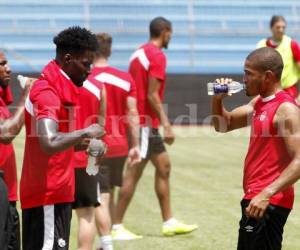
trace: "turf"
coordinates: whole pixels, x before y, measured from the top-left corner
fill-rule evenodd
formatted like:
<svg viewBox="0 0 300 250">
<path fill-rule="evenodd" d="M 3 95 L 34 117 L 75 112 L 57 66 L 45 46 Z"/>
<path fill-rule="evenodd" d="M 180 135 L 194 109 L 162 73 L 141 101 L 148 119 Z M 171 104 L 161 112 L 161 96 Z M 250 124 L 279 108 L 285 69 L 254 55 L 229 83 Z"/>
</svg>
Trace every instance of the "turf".
<svg viewBox="0 0 300 250">
<path fill-rule="evenodd" d="M 146 169 L 125 219 L 126 226 L 135 232 L 144 235 L 144 239 L 128 242 L 115 242 L 115 249 L 130 250 L 152 249 L 161 250 L 181 249 L 186 250 L 227 250 L 236 248 L 238 222 L 240 215 L 239 202 L 242 196 L 242 184 L 243 161 L 248 145 L 248 130 L 246 129 L 226 134 L 217 134 L 209 127 L 177 127 L 175 131 L 177 136 L 175 145 L 168 147 L 172 163 L 172 174 L 171 178 L 172 192 L 172 205 L 175 217 L 188 223 L 195 223 L 199 224 L 199 229 L 191 234 L 167 238 L 160 235 L 161 221 L 159 207 L 155 195 L 153 177 L 154 169 L 150 164 Z M 300 214 L 299 197 L 296 197 L 294 209 L 289 218 L 285 229 L 283 245 L 283 250 L 291 250 L 300 249 Z M 15 141 L 18 166 L 20 171 L 23 155 L 23 132 Z M 73 214 L 70 250 L 76 249 L 76 229 L 77 219 Z"/>
</svg>

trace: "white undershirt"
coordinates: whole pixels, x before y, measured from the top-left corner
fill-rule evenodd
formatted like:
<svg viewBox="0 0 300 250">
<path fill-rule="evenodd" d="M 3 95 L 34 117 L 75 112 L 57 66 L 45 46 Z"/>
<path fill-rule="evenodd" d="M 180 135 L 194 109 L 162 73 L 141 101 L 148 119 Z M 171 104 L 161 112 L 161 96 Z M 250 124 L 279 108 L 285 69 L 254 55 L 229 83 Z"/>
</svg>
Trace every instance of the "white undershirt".
<svg viewBox="0 0 300 250">
<path fill-rule="evenodd" d="M 270 101 L 275 98 L 275 94 L 272 95 L 267 97 L 262 98 L 262 102 L 266 102 Z"/>
</svg>

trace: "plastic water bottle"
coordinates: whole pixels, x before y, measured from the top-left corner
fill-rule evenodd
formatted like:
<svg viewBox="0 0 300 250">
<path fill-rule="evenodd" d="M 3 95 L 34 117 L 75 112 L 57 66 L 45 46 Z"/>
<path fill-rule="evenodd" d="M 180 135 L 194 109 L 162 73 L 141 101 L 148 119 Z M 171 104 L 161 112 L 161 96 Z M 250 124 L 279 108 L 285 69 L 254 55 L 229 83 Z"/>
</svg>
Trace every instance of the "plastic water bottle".
<svg viewBox="0 0 300 250">
<path fill-rule="evenodd" d="M 99 166 L 97 164 L 96 166 L 97 158 L 97 157 L 102 155 L 105 152 L 106 146 L 101 140 L 93 139 L 92 139 L 89 144 L 89 149 L 88 164 L 86 168 L 86 171 L 88 175 L 95 175 L 97 174 L 99 170 Z"/>
<path fill-rule="evenodd" d="M 213 82 L 209 82 L 207 85 L 208 91 L 208 95 L 214 95 L 222 93 L 226 93 L 231 94 L 237 93 L 244 89 L 245 89 L 245 84 L 235 81 L 230 82 L 232 83 L 226 84 L 221 84 Z"/>
<path fill-rule="evenodd" d="M 22 89 L 24 89 L 25 88 L 26 82 L 28 79 L 29 78 L 22 75 L 18 75 L 17 78 L 19 82 Z"/>
</svg>

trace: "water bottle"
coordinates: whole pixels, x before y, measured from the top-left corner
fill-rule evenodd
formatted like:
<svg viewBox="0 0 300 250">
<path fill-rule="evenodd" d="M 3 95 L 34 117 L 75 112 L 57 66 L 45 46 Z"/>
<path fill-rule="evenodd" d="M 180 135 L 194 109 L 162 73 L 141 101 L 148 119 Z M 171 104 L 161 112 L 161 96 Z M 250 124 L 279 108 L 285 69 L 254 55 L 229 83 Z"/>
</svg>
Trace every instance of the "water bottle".
<svg viewBox="0 0 300 250">
<path fill-rule="evenodd" d="M 224 93 L 232 94 L 237 93 L 244 89 L 245 89 L 245 84 L 235 81 L 230 82 L 232 83 L 226 84 L 221 84 L 213 82 L 209 82 L 207 85 L 208 91 L 208 95 L 213 95 L 217 94 Z"/>
<path fill-rule="evenodd" d="M 26 84 L 26 82 L 28 79 L 29 78 L 22 75 L 18 75 L 17 78 L 19 82 L 21 88 L 24 89 Z"/>
<path fill-rule="evenodd" d="M 95 175 L 97 174 L 99 170 L 99 166 L 97 164 L 96 166 L 97 158 L 97 157 L 103 155 L 105 151 L 106 147 L 106 146 L 101 140 L 93 139 L 92 139 L 89 144 L 88 160 L 88 164 L 86 168 L 86 171 L 88 175 Z"/>
</svg>

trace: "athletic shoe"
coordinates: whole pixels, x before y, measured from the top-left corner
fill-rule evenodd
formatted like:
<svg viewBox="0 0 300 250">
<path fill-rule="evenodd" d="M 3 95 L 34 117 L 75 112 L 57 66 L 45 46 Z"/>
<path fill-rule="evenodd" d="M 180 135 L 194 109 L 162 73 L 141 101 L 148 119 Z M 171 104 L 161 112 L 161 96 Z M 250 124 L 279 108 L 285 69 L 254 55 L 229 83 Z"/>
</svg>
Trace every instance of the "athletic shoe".
<svg viewBox="0 0 300 250">
<path fill-rule="evenodd" d="M 137 235 L 131 232 L 122 225 L 117 229 L 116 230 L 112 230 L 112 236 L 113 240 L 134 240 L 144 238 L 140 235 Z"/>
<path fill-rule="evenodd" d="M 162 230 L 162 234 L 165 236 L 173 236 L 177 234 L 186 234 L 191 232 L 197 229 L 198 229 L 198 225 L 193 224 L 193 225 L 184 224 L 184 223 L 177 221 L 172 225 L 163 225 Z"/>
</svg>

